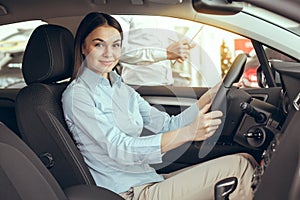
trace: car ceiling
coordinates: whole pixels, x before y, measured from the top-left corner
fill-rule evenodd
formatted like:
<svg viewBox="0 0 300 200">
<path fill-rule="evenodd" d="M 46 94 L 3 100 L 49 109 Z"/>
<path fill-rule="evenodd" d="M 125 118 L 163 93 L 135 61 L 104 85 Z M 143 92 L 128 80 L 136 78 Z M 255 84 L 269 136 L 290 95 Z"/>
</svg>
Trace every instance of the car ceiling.
<svg viewBox="0 0 300 200">
<path fill-rule="evenodd" d="M 256 33 L 261 32 L 260 26 L 254 27 L 257 23 L 250 26 L 241 28 L 244 23 L 242 19 L 244 17 L 242 12 L 231 16 L 223 16 L 200 14 L 193 9 L 192 0 L 0 0 L 0 25 L 14 22 L 40 19 L 48 23 L 61 25 L 68 28 L 74 34 L 80 21 L 84 15 L 92 11 L 104 12 L 111 14 L 129 14 L 158 15 L 176 17 L 192 20 L 211 25 L 243 35 L 245 34 L 253 39 L 264 42 L 266 44 L 275 48 L 282 45 L 277 43 L 276 38 L 267 40 Z M 299 57 L 298 53 L 293 46 L 284 47 L 285 52 L 295 57 Z M 246 1 L 256 1 L 254 0 L 243 0 Z M 298 43 L 293 42 L 297 45 Z"/>
<path fill-rule="evenodd" d="M 299 13 L 300 7 L 300 1 L 298 0 L 243 0 L 242 1 L 247 2 L 248 2 L 259 7 L 261 7 L 279 14 L 284 16 L 288 18 L 296 21 L 300 23 L 300 17 Z M 232 1 L 236 1 L 237 0 L 234 0 Z M 242 0 L 240 0 L 237 1 L 241 1 Z"/>
<path fill-rule="evenodd" d="M 94 11 L 105 12 L 111 14 L 157 14 L 169 16 L 174 16 L 174 14 L 183 18 L 192 19 L 194 11 L 191 4 L 191 0 L 183 0 L 181 4 L 177 2 L 181 0 L 166 0 L 156 1 L 161 3 L 150 2 L 156 0 L 0 0 L 0 4 L 3 8 L 1 13 L 0 11 L 0 24 L 4 24 L 12 22 L 36 19 L 40 19 L 47 21 L 57 18 L 76 16 L 83 16 L 89 12 Z M 6 10 L 7 14 L 3 14 Z"/>
<path fill-rule="evenodd" d="M 192 19 L 195 14 L 192 5 L 192 0 L 0 0 L 0 24 L 5 24 L 13 22 L 36 19 L 41 19 L 47 21 L 53 18 L 58 18 L 76 16 L 82 16 L 91 11 L 98 11 L 113 14 L 153 14 L 169 16 L 175 16 L 188 19 Z M 300 21 L 299 8 L 300 10 L 300 4 L 299 0 L 284 0 L 286 1 L 278 0 L 232 0 L 235 1 L 242 1 L 252 3 L 256 5 L 276 12 L 295 20 Z"/>
</svg>

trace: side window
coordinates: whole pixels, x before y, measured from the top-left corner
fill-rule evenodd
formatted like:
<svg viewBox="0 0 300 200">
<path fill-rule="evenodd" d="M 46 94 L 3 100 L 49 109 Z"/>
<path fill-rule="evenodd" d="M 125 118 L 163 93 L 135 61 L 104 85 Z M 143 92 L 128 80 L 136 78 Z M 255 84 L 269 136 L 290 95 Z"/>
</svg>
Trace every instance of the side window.
<svg viewBox="0 0 300 200">
<path fill-rule="evenodd" d="M 261 65 L 259 61 L 258 56 L 253 49 L 248 53 L 248 57 L 244 72 L 240 81 L 239 84 L 242 87 L 255 88 L 259 87 L 257 80 L 257 68 Z M 284 61 L 289 62 L 297 62 L 296 60 L 287 56 L 283 54 L 277 50 L 266 46 L 263 46 L 264 52 L 266 56 L 269 61 L 274 60 Z M 280 82 L 279 78 L 277 76 L 278 80 L 276 81 Z"/>
<path fill-rule="evenodd" d="M 25 86 L 25 82 L 24 82 L 21 69 L 22 67 L 22 62 L 24 51 L 30 36 L 35 28 L 40 25 L 45 23 L 36 19 L 35 21 L 29 21 L 11 24 L 5 25 L 0 26 L 0 88 L 21 88 Z"/>
<path fill-rule="evenodd" d="M 240 52 L 249 53 L 253 48 L 250 40 L 238 35 L 217 28 L 192 21 L 168 17 L 150 16 L 130 16 L 119 15 L 115 16 L 121 24 L 124 32 L 123 49 L 122 55 L 120 62 L 122 69 L 122 77 L 125 82 L 132 85 L 169 85 L 189 87 L 193 86 L 210 87 L 218 83 L 227 72 L 233 60 Z M 190 52 L 187 59 L 183 62 L 171 60 L 167 60 L 166 50 L 172 43 L 186 39 L 190 45 L 194 45 Z"/>
</svg>

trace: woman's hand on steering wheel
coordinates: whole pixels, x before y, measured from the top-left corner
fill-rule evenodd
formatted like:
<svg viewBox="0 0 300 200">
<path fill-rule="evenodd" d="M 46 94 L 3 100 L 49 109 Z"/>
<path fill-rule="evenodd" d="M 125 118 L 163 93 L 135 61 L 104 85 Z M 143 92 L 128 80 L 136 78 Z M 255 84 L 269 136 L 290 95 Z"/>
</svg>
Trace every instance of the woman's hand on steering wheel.
<svg viewBox="0 0 300 200">
<path fill-rule="evenodd" d="M 225 119 L 227 112 L 227 93 L 230 89 L 233 83 L 237 82 L 240 78 L 243 72 L 247 57 L 245 54 L 239 54 L 235 59 L 232 64 L 227 74 L 224 78 L 222 83 L 218 89 L 216 94 L 215 95 L 212 99 L 211 103 L 211 107 L 212 113 L 214 110 L 218 110 L 222 112 L 224 116 L 221 116 L 221 122 L 218 126 L 213 135 L 203 142 L 199 150 L 199 158 L 202 158 L 206 156 L 213 148 L 215 144 L 216 144 L 222 133 L 223 128 L 225 123 Z"/>
<path fill-rule="evenodd" d="M 220 87 L 222 83 L 222 81 L 221 81 L 215 85 L 215 86 L 211 88 L 207 91 L 198 99 L 197 104 L 200 111 L 205 105 L 210 104 L 211 104 L 211 103 Z"/>
<path fill-rule="evenodd" d="M 213 135 L 221 123 L 222 112 L 220 111 L 214 111 L 208 112 L 210 108 L 210 104 L 206 104 L 198 113 L 193 122 L 189 125 L 189 130 L 190 128 L 189 134 L 191 134 L 191 141 L 201 141 L 205 140 Z"/>
</svg>

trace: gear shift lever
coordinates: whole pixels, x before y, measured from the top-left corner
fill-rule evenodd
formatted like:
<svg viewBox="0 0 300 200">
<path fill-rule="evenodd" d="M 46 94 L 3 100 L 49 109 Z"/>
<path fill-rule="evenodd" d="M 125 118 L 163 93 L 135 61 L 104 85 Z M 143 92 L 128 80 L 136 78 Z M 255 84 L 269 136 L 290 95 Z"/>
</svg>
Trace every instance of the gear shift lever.
<svg viewBox="0 0 300 200">
<path fill-rule="evenodd" d="M 230 178 L 226 178 L 218 182 L 215 186 L 215 200 L 229 200 L 229 194 L 230 194 L 236 189 L 238 181 L 236 177 L 228 177 Z"/>
</svg>

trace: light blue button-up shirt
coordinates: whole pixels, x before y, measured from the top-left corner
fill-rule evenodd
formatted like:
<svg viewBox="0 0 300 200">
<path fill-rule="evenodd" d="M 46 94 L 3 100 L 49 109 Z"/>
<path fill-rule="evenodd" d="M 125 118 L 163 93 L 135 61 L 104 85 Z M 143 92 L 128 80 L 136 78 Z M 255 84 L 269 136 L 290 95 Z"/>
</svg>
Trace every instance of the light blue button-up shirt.
<svg viewBox="0 0 300 200">
<path fill-rule="evenodd" d="M 65 119 L 79 149 L 82 154 L 97 185 L 119 193 L 125 192 L 131 187 L 153 182 L 163 181 L 163 177 L 156 172 L 149 164 L 153 164 L 162 162 L 161 142 L 161 137 L 163 133 L 182 127 L 192 122 L 198 111 L 198 106 L 194 104 L 179 115 L 170 117 L 167 113 L 162 112 L 151 106 L 132 88 L 128 86 L 121 81 L 121 77 L 114 72 L 109 73 L 110 81 L 87 68 L 84 68 L 81 74 L 74 80 L 70 84 L 64 92 L 62 98 L 63 107 Z M 149 136 L 141 136 L 143 126 L 157 134 Z"/>
</svg>

